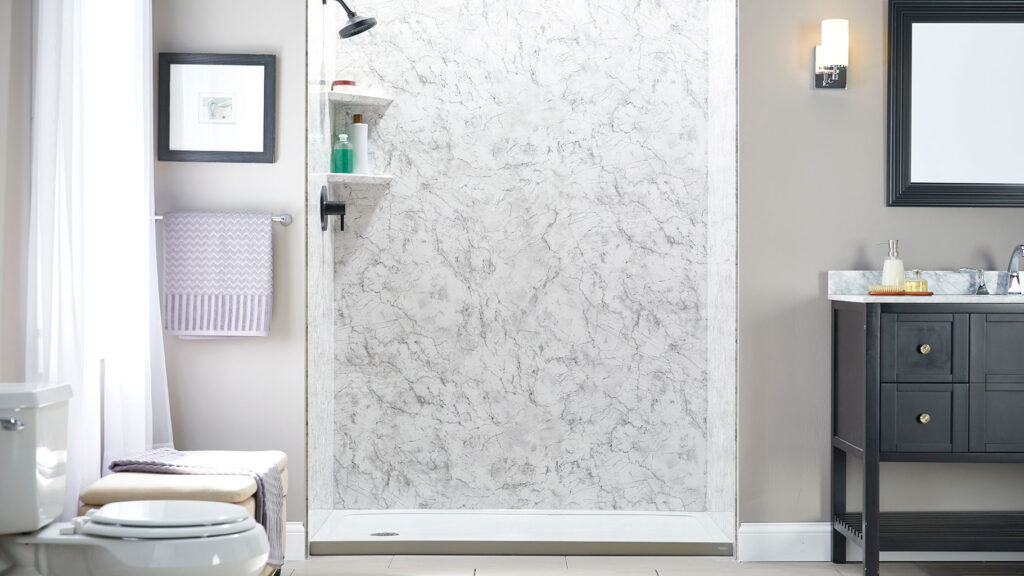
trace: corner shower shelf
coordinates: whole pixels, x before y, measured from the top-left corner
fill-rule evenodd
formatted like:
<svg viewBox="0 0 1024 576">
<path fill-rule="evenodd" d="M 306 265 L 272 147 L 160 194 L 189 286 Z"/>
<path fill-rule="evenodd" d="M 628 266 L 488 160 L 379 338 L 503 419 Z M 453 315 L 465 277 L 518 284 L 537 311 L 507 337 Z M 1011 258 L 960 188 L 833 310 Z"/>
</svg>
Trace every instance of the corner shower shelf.
<svg viewBox="0 0 1024 576">
<path fill-rule="evenodd" d="M 328 101 L 332 104 L 337 104 L 351 106 L 355 106 L 378 109 L 382 114 L 391 104 L 394 100 L 389 97 L 376 94 L 343 92 L 323 91 L 328 97 Z"/>
<path fill-rule="evenodd" d="M 393 175 L 355 174 L 325 173 L 319 173 L 317 174 L 311 174 L 311 178 L 321 178 L 325 181 L 332 184 L 378 185 L 379 186 L 388 186 L 393 179 Z"/>
</svg>

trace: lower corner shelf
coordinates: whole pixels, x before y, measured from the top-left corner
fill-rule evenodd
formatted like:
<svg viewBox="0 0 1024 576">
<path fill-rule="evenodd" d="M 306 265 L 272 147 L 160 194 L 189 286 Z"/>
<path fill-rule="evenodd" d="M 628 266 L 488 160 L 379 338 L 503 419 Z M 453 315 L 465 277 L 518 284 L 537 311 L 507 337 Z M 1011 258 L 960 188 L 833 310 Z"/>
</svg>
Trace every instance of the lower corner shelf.
<svg viewBox="0 0 1024 576">
<path fill-rule="evenodd" d="M 880 550 L 885 551 L 908 551 L 1017 552 L 1024 551 L 1024 512 L 883 512 L 880 516 Z M 859 545 L 863 544 L 862 513 L 837 514 L 833 522 L 834 528 Z"/>
<path fill-rule="evenodd" d="M 353 184 L 366 185 L 388 185 L 393 179 L 393 175 L 359 174 L 325 173 L 315 173 L 310 175 L 311 177 L 320 178 L 329 183 Z"/>
</svg>

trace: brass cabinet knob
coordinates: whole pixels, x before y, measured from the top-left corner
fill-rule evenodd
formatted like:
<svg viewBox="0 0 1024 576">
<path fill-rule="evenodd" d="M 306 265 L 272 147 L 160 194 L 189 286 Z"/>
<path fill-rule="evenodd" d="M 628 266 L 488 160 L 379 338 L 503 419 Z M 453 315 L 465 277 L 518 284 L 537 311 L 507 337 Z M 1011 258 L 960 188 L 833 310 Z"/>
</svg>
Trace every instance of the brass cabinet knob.
<svg viewBox="0 0 1024 576">
<path fill-rule="evenodd" d="M 923 344 L 919 346 L 919 351 L 922 355 L 926 355 L 929 354 L 931 350 L 931 346 L 928 344 Z"/>
<path fill-rule="evenodd" d="M 926 413 L 923 413 L 918 416 L 918 421 L 923 424 L 927 424 L 930 422 L 931 418 L 930 414 Z"/>
</svg>

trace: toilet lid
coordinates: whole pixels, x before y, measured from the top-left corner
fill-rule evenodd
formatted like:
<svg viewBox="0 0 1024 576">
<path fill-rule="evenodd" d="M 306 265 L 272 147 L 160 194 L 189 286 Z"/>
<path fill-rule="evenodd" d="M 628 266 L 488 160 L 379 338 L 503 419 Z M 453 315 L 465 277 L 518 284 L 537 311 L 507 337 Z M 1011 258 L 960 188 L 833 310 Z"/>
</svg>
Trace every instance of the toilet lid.
<svg viewBox="0 0 1024 576">
<path fill-rule="evenodd" d="M 78 533 L 106 537 L 155 539 L 194 538 L 234 534 L 250 530 L 257 524 L 240 505 L 213 502 L 189 501 L 130 501 L 108 504 L 97 510 L 90 511 L 85 520 L 76 528 Z"/>
<path fill-rule="evenodd" d="M 108 504 L 89 514 L 90 521 L 105 524 L 144 527 L 178 527 L 223 524 L 239 522 L 250 517 L 242 506 L 218 502 L 168 500 L 166 501 L 129 501 Z"/>
</svg>

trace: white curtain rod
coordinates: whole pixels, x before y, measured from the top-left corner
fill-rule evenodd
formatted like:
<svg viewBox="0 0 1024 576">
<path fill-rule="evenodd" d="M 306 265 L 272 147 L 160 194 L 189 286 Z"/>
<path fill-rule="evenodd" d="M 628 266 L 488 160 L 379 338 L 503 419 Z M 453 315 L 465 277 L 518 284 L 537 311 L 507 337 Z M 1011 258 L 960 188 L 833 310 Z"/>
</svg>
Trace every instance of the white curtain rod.
<svg viewBox="0 0 1024 576">
<path fill-rule="evenodd" d="M 284 226 L 289 226 L 292 222 L 292 216 L 289 214 L 283 214 L 279 216 L 272 216 L 272 221 L 281 223 Z M 164 216 L 159 214 L 154 216 L 154 220 L 162 220 Z"/>
</svg>

